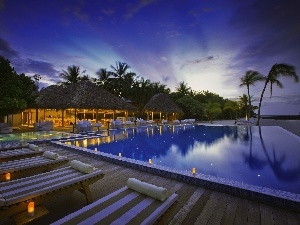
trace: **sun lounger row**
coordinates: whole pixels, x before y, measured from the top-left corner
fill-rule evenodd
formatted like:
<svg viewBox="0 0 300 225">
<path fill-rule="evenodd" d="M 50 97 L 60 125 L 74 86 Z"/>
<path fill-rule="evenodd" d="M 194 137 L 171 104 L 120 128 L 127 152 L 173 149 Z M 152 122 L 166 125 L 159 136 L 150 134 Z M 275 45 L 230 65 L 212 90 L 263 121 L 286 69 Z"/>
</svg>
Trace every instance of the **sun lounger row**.
<svg viewBox="0 0 300 225">
<path fill-rule="evenodd" d="M 46 156 L 36 156 L 34 157 L 26 158 L 22 159 L 3 162 L 0 165 L 0 182 L 5 181 L 8 179 L 6 176 L 9 172 L 9 179 L 12 180 L 19 178 L 24 177 L 31 175 L 37 174 L 37 173 L 49 171 L 65 164 L 68 162 L 68 158 L 59 156 L 56 158 L 50 158 Z M 47 153 L 49 152 L 43 152 L 45 153 L 43 154 Z"/>
<path fill-rule="evenodd" d="M 14 160 L 28 157 L 33 156 L 41 155 L 45 152 L 44 151 L 43 149 L 33 149 L 29 147 L 30 148 L 23 148 L 11 150 L 4 151 L 0 151 L 0 162 L 2 162 L 10 160 Z"/>
<path fill-rule="evenodd" d="M 28 147 L 28 143 L 27 143 L 24 141 L 19 141 L 21 142 L 7 143 L 0 143 L 0 151 L 4 151 L 11 150 L 15 149 Z"/>
<path fill-rule="evenodd" d="M 88 204 L 93 201 L 89 185 L 104 177 L 103 171 L 92 167 L 92 171 L 86 171 L 87 173 L 81 172 L 80 169 L 75 167 L 70 164 L 70 166 L 65 167 L 53 170 L 48 172 L 14 180 L 5 182 L 0 182 L 0 218 L 9 217 L 19 212 L 25 211 L 27 208 L 28 201 L 34 201 L 35 206 L 37 206 L 53 199 L 61 194 L 68 194 L 75 190 L 81 190 L 85 195 Z"/>
<path fill-rule="evenodd" d="M 100 199 L 93 203 L 92 196 L 89 185 L 104 177 L 104 172 L 89 165 L 75 160 L 71 161 L 69 166 L 64 167 L 57 169 L 52 169 L 68 162 L 67 158 L 63 157 L 59 157 L 56 153 L 45 151 L 42 156 L 39 156 L 0 163 L 0 175 L 4 178 L 6 173 L 10 173 L 13 175 L 23 175 L 33 171 L 37 172 L 42 171 L 43 173 L 38 174 L 4 182 L 0 182 L 0 218 L 11 217 L 26 210 L 29 201 L 34 201 L 35 206 L 42 204 L 55 198 L 62 194 L 66 194 L 76 190 L 81 190 L 85 195 L 87 202 L 91 204 L 70 215 L 69 215 L 53 224 L 92 224 L 98 222 L 105 224 L 122 224 L 126 223 L 137 224 L 153 224 L 177 199 L 177 193 L 170 196 L 166 189 L 142 182 L 132 178 L 128 179 L 127 186 L 120 189 L 107 196 Z M 51 170 L 47 172 L 43 172 L 44 169 Z"/>
</svg>

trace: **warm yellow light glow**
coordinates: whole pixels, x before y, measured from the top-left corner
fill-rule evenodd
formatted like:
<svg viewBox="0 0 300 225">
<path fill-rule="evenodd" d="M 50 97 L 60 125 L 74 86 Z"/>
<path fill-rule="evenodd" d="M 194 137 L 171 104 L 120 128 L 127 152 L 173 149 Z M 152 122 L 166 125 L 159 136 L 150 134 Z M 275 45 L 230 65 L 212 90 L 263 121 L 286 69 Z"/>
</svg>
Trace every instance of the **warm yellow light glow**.
<svg viewBox="0 0 300 225">
<path fill-rule="evenodd" d="M 28 214 L 30 217 L 34 216 L 34 202 L 29 202 L 28 207 Z"/>
<path fill-rule="evenodd" d="M 196 174 L 196 168 L 192 168 L 192 173 L 193 175 Z"/>
<path fill-rule="evenodd" d="M 122 157 L 122 154 L 120 153 L 117 155 L 120 157 Z"/>
<path fill-rule="evenodd" d="M 86 148 L 88 143 L 87 144 L 87 139 L 84 139 L 83 142 L 83 147 Z"/>
<path fill-rule="evenodd" d="M 152 164 L 152 159 L 149 159 L 149 164 Z"/>
<path fill-rule="evenodd" d="M 10 180 L 10 173 L 7 173 L 5 174 L 6 180 Z"/>
</svg>

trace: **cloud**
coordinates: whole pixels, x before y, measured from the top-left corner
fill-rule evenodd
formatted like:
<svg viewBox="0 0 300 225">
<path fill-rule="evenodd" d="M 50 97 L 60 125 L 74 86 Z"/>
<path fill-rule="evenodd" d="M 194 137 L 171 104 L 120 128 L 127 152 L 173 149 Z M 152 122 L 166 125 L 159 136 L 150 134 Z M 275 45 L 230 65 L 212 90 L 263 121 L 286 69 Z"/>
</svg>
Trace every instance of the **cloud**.
<svg viewBox="0 0 300 225">
<path fill-rule="evenodd" d="M 167 57 L 162 56 L 161 59 L 163 61 L 168 61 Z"/>
<path fill-rule="evenodd" d="M 0 38 L 0 55 L 2 55 L 7 58 L 9 59 L 17 57 L 19 57 L 19 53 L 12 48 L 11 48 L 10 44 L 6 41 Z"/>
<path fill-rule="evenodd" d="M 129 7 L 129 11 L 126 13 L 125 17 L 129 18 L 133 16 L 133 15 L 137 13 L 143 8 L 149 5 L 154 2 L 156 1 L 154 0 L 139 0 L 141 1 L 137 1 L 139 2 L 133 6 L 134 5 L 130 5 Z"/>
<path fill-rule="evenodd" d="M 16 70 L 20 73 L 33 73 L 42 74 L 46 75 L 53 76 L 57 75 L 58 71 L 55 70 L 53 64 L 47 62 L 34 60 L 29 58 L 24 60 L 20 59 L 17 65 L 15 65 Z"/>
<path fill-rule="evenodd" d="M 182 35 L 181 34 L 181 33 L 177 31 L 169 31 L 169 33 L 168 31 L 166 35 L 167 37 L 165 38 L 174 38 Z"/>
<path fill-rule="evenodd" d="M 191 60 L 188 60 L 184 63 L 187 64 L 196 64 L 209 61 L 220 59 L 219 58 L 218 54 L 217 56 L 208 56 L 204 58 Z"/>
<path fill-rule="evenodd" d="M 281 62 L 296 62 L 296 59 L 300 57 L 300 45 L 298 44 L 300 39 L 300 25 L 299 27 L 300 15 L 298 11 L 300 7 L 300 1 L 286 0 L 288 1 L 278 0 L 268 0 L 264 1 L 256 0 L 249 4 L 244 4 L 236 9 L 232 15 L 229 24 L 233 28 L 238 32 L 239 39 L 237 44 L 240 50 L 234 60 L 247 66 L 251 66 L 255 64 L 262 67 L 265 64 Z"/>
</svg>

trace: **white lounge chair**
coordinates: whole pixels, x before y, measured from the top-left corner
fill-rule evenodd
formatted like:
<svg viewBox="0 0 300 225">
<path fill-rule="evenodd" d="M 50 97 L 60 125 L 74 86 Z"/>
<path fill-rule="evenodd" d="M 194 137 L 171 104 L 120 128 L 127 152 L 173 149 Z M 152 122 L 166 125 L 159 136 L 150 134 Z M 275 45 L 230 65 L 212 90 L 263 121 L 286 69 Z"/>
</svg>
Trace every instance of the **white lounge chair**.
<svg viewBox="0 0 300 225">
<path fill-rule="evenodd" d="M 5 175 L 10 172 L 10 179 L 12 180 L 23 177 L 36 174 L 40 172 L 46 172 L 63 165 L 67 163 L 68 159 L 65 157 L 61 157 L 61 156 L 56 159 L 51 159 L 44 156 L 35 156 L 37 157 L 23 158 L 25 159 L 14 160 L 0 163 L 0 182 L 5 181 L 6 179 Z"/>
<path fill-rule="evenodd" d="M 97 128 L 99 132 L 100 127 L 102 127 L 102 123 L 101 122 L 97 122 L 97 123 L 92 124 L 92 126 Z"/>
<path fill-rule="evenodd" d="M 132 124 L 134 122 L 130 121 L 125 121 L 124 126 L 125 124 L 127 128 L 128 127 L 129 128 Z"/>
<path fill-rule="evenodd" d="M 166 125 L 168 122 L 168 120 L 162 119 L 162 124 Z"/>
<path fill-rule="evenodd" d="M 0 123 L 0 133 L 5 134 L 14 132 L 13 131 L 13 127 L 11 126 L 7 123 Z"/>
<path fill-rule="evenodd" d="M 35 207 L 45 202 L 50 201 L 62 195 L 71 193 L 76 190 L 82 190 L 85 195 L 88 204 L 93 201 L 89 185 L 104 177 L 104 174 L 102 170 L 96 169 L 90 173 L 84 173 L 72 168 L 70 165 L 66 167 L 60 168 L 49 172 L 5 182 L 0 182 L 0 218 L 4 218 L 12 216 L 27 209 L 27 204 L 24 202 L 34 201 Z"/>
<path fill-rule="evenodd" d="M 118 119 L 117 118 L 114 122 L 114 127 L 115 129 L 119 129 L 123 127 L 122 121 Z"/>
<path fill-rule="evenodd" d="M 180 125 L 180 121 L 178 120 L 173 120 L 173 125 Z"/>
<path fill-rule="evenodd" d="M 93 131 L 93 127 L 91 123 L 89 121 L 85 120 L 83 121 L 78 121 L 76 125 L 76 129 L 78 133 L 81 132 L 86 132 Z"/>
<path fill-rule="evenodd" d="M 249 120 L 243 119 L 236 120 L 236 123 L 234 124 L 241 125 L 254 125 L 255 123 L 255 118 L 249 118 Z"/>
<path fill-rule="evenodd" d="M 53 121 L 45 121 L 41 122 L 38 122 L 34 124 L 34 129 L 37 131 L 48 131 L 53 130 L 54 126 L 54 125 Z"/>
<path fill-rule="evenodd" d="M 96 224 L 113 224 L 117 225 L 122 224 L 154 224 L 176 201 L 179 196 L 175 193 L 173 194 L 164 201 L 160 201 L 131 189 L 126 186 L 98 200 L 91 204 L 86 206 L 79 210 L 51 224 L 51 225 L 70 224 L 80 224 L 85 225 Z"/>
</svg>

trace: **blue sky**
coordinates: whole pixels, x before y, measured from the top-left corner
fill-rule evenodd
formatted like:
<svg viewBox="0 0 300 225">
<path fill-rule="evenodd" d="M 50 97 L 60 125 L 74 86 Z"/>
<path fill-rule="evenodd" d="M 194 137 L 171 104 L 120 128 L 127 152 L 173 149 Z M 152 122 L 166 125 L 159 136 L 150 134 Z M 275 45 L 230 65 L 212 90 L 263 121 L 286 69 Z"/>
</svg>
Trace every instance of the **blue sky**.
<svg viewBox="0 0 300 225">
<path fill-rule="evenodd" d="M 131 71 L 147 79 L 165 84 L 173 91 L 179 82 L 183 81 L 195 91 L 208 90 L 226 98 L 236 98 L 245 93 L 247 89 L 239 87 L 240 79 L 249 69 L 258 71 L 266 75 L 274 63 L 286 63 L 295 66 L 298 75 L 300 66 L 300 15 L 298 11 L 300 4 L 300 0 L 197 0 L 107 0 L 103 1 L 83 0 L 29 0 L 25 1 L 11 0 L 0 0 L 0 55 L 9 59 L 18 73 L 25 73 L 30 76 L 37 73 L 42 76 L 41 87 L 60 82 L 59 72 L 71 65 L 77 65 L 93 78 L 99 68 L 109 68 L 117 61 L 126 62 L 131 66 Z M 288 79 L 281 79 L 284 89 L 275 88 L 271 100 L 267 89 L 261 114 L 300 114 L 300 84 Z M 258 99 L 264 83 L 259 83 L 250 89 L 254 99 Z"/>
</svg>

